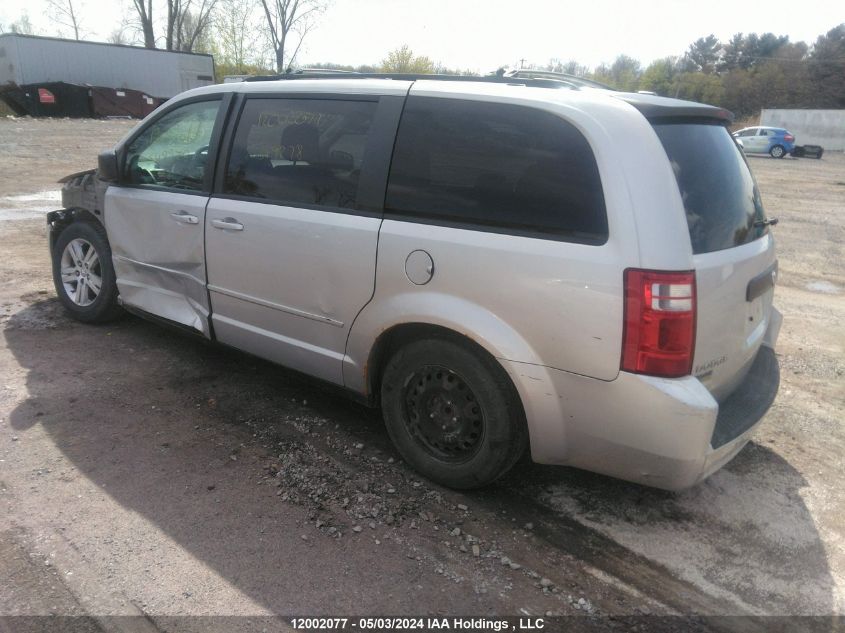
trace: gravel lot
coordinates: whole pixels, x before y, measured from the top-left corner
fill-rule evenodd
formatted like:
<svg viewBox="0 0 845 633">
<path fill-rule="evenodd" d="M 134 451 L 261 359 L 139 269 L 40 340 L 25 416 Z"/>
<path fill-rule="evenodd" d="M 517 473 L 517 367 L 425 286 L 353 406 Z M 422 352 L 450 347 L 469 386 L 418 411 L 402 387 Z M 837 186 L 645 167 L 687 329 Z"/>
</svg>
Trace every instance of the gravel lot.
<svg viewBox="0 0 845 633">
<path fill-rule="evenodd" d="M 502 482 L 485 491 L 465 495 L 431 486 L 403 465 L 389 443 L 378 415 L 305 378 L 239 353 L 205 344 L 129 316 L 104 328 L 69 321 L 58 305 L 50 278 L 43 211 L 58 206 L 56 179 L 94 164 L 96 153 L 128 132 L 131 122 L 0 119 L 0 237 L 5 264 L 0 276 L 0 615 L 95 615 L 91 630 L 124 630 L 102 616 L 147 614 L 132 630 L 168 629 L 168 617 L 189 615 L 438 614 L 571 614 L 845 615 L 845 236 L 845 156 L 828 152 L 822 160 L 751 158 L 768 212 L 781 220 L 776 228 L 781 274 L 775 300 L 785 319 L 779 342 L 781 393 L 756 438 L 731 464 L 700 486 L 680 494 L 665 493 L 570 469 L 521 464 Z M 185 630 L 208 628 L 193 620 L 180 622 Z M 281 622 L 263 621 L 261 629 L 284 628 Z M 599 618 L 596 626 L 614 628 L 614 620 Z"/>
</svg>

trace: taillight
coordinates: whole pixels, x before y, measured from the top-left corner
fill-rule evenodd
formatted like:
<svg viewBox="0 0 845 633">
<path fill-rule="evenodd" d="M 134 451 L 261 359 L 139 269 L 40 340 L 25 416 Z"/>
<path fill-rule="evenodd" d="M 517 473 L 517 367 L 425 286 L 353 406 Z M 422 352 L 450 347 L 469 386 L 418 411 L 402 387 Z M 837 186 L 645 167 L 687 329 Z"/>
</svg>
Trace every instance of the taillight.
<svg viewBox="0 0 845 633">
<path fill-rule="evenodd" d="M 621 370 L 663 377 L 677 377 L 691 374 L 695 340 L 696 296 L 695 271 L 677 272 L 667 272 L 632 269 L 627 269 L 624 274 L 624 291 L 625 295 L 623 340 Z"/>
<path fill-rule="evenodd" d="M 795 138 L 794 136 L 790 134 L 786 134 L 784 137 L 784 141 L 787 142 L 792 142 L 796 139 Z"/>
</svg>

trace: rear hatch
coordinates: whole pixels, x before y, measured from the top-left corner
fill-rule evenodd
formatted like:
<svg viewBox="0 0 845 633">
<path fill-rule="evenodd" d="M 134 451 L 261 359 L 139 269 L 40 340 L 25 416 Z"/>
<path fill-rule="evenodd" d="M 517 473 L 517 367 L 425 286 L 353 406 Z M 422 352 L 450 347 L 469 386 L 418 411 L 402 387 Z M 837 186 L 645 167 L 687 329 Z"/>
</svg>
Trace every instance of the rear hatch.
<svg viewBox="0 0 845 633">
<path fill-rule="evenodd" d="M 673 119 L 652 119 L 653 126 L 664 147 L 673 168 L 686 212 L 696 274 L 697 308 L 696 341 L 692 372 L 721 403 L 741 383 L 761 346 L 772 315 L 772 303 L 777 264 L 772 240 L 757 186 L 746 160 L 722 122 L 685 118 Z"/>
</svg>

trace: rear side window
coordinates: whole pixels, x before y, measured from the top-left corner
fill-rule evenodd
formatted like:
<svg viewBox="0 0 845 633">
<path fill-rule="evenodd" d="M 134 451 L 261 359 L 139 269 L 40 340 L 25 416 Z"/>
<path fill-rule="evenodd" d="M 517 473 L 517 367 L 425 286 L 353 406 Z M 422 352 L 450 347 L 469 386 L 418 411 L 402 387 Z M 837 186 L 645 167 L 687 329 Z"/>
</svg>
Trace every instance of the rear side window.
<svg viewBox="0 0 845 633">
<path fill-rule="evenodd" d="M 673 168 L 685 209 L 694 254 L 713 252 L 742 245 L 762 237 L 768 230 L 766 226 L 755 226 L 756 222 L 766 219 L 758 188 L 744 157 L 725 127 L 716 124 L 667 123 L 653 125 Z"/>
<path fill-rule="evenodd" d="M 400 124 L 389 177 L 386 211 L 426 220 L 502 230 L 529 235 L 546 234 L 550 237 L 587 243 L 604 243 L 607 238 L 607 221 L 602 187 L 594 155 L 584 136 L 571 124 L 550 113 L 528 107 L 442 98 L 410 97 L 406 103 Z"/>
<path fill-rule="evenodd" d="M 239 120 L 227 165 L 224 192 L 228 194 L 285 203 L 347 208 L 354 208 L 357 193 L 358 179 L 363 163 L 365 148 L 377 103 L 360 101 L 258 98 L 247 100 Z"/>
</svg>

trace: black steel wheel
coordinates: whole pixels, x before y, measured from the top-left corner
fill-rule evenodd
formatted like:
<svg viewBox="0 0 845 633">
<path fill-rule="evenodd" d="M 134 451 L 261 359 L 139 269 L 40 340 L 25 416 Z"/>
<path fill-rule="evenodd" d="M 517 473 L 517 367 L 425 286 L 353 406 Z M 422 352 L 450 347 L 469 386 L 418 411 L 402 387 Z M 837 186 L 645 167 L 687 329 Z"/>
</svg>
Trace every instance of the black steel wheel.
<svg viewBox="0 0 845 633">
<path fill-rule="evenodd" d="M 438 365 L 427 365 L 409 376 L 405 388 L 404 399 L 405 409 L 403 417 L 409 432 L 421 448 L 436 458 L 444 461 L 457 462 L 469 460 L 478 451 L 482 443 L 484 430 L 484 414 L 476 397 L 463 378 L 448 368 Z"/>
<path fill-rule="evenodd" d="M 418 471 L 433 481 L 449 487 L 462 489 L 475 488 L 489 484 L 507 472 L 524 452 L 527 445 L 527 434 L 523 410 L 516 390 L 501 366 L 489 355 L 459 342 L 445 339 L 425 339 L 405 345 L 392 355 L 383 372 L 381 390 L 382 409 L 388 432 L 403 458 Z"/>
</svg>

